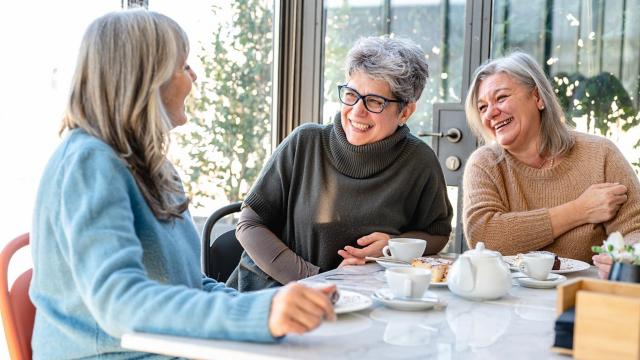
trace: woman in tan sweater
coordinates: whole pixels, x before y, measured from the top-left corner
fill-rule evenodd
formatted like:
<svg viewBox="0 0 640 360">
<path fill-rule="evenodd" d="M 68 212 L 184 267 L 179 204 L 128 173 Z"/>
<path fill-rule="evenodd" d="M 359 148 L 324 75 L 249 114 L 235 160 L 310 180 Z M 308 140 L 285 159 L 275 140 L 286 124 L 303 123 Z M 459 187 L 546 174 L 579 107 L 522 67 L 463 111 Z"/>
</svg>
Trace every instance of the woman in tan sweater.
<svg viewBox="0 0 640 360">
<path fill-rule="evenodd" d="M 527 54 L 515 53 L 509 56 L 488 62 L 476 70 L 465 104 L 468 122 L 473 132 L 487 143 L 470 156 L 464 172 L 463 224 L 468 243 L 471 248 L 479 241 L 484 241 L 488 247 L 507 255 L 536 250 L 548 250 L 560 256 L 586 261 L 593 260 L 602 278 L 608 276 L 612 260 L 606 255 L 592 256 L 591 246 L 598 245 L 612 232 L 620 231 L 630 243 L 640 240 L 640 184 L 633 170 L 615 145 L 606 138 L 581 133 L 568 129 L 564 122 L 564 115 L 550 84 L 539 65 Z"/>
</svg>

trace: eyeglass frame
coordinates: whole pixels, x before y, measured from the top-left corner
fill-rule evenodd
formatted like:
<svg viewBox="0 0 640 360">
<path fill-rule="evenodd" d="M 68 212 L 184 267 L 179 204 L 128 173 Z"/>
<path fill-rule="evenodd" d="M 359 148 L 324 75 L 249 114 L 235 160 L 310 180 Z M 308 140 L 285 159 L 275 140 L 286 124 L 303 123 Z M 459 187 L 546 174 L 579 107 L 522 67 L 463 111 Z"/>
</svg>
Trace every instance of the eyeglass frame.
<svg viewBox="0 0 640 360">
<path fill-rule="evenodd" d="M 361 95 L 358 91 L 350 87 L 346 84 L 341 84 L 343 85 L 338 85 L 338 95 L 339 101 L 343 104 L 347 106 L 355 106 L 362 98 L 365 109 L 369 112 L 377 114 L 382 113 L 385 109 L 389 103 L 403 103 L 406 101 L 389 99 L 385 97 L 380 95 L 374 94 Z M 366 97 L 374 97 L 383 99 L 382 109 L 378 112 L 370 110 L 367 104 Z M 352 90 L 357 96 L 357 100 L 352 104 L 348 104 L 344 102 L 341 95 L 341 89 L 346 88 Z"/>
</svg>

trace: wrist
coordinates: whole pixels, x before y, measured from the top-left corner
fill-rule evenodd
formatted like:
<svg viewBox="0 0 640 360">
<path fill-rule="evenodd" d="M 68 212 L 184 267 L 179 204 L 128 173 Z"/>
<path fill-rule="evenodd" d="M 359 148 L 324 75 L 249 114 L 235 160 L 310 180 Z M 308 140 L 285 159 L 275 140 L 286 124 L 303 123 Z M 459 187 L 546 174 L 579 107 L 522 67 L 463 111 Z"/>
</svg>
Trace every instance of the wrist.
<svg viewBox="0 0 640 360">
<path fill-rule="evenodd" d="M 578 198 L 568 203 L 569 207 L 568 209 L 568 213 L 572 219 L 574 219 L 573 223 L 574 227 L 575 227 L 588 223 L 587 213 L 585 209 L 581 205 Z"/>
</svg>

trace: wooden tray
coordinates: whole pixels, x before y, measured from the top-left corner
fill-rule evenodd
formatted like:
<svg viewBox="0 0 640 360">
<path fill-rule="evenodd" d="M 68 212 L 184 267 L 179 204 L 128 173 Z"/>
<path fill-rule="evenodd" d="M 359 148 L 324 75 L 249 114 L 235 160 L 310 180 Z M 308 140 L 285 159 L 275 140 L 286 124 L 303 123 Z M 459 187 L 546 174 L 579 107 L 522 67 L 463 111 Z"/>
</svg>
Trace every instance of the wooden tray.
<svg viewBox="0 0 640 360">
<path fill-rule="evenodd" d="M 576 318 L 573 341 L 573 355 L 578 359 L 640 359 L 640 284 L 627 283 L 587 278 L 576 278 L 557 287 L 557 301 L 556 308 L 558 316 L 571 306 L 576 306 Z"/>
</svg>

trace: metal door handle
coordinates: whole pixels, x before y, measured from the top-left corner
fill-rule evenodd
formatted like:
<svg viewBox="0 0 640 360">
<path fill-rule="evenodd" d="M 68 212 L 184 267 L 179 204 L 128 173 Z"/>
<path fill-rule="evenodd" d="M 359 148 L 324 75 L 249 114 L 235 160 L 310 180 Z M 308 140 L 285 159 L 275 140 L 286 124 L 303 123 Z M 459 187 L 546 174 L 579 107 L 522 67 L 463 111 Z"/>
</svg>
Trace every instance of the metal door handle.
<svg viewBox="0 0 640 360">
<path fill-rule="evenodd" d="M 418 132 L 418 136 L 422 137 L 429 136 L 442 137 L 446 137 L 448 141 L 452 143 L 456 143 L 460 141 L 462 137 L 462 132 L 457 128 L 450 128 L 446 133 L 438 132 L 420 131 Z"/>
</svg>

